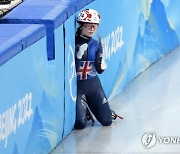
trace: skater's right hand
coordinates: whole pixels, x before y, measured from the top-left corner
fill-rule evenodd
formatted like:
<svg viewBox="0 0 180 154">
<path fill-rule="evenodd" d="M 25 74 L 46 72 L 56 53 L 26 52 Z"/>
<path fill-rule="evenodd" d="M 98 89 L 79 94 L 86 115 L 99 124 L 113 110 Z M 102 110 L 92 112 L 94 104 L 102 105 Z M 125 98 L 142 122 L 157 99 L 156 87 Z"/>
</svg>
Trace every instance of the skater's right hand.
<svg viewBox="0 0 180 154">
<path fill-rule="evenodd" d="M 84 53 L 87 49 L 88 48 L 88 44 L 86 43 L 82 44 L 79 48 L 79 51 L 77 53 L 77 58 L 80 59 L 81 59 Z"/>
<path fill-rule="evenodd" d="M 107 65 L 105 61 L 102 59 L 100 63 L 100 66 L 102 70 L 103 70 L 107 69 Z"/>
</svg>

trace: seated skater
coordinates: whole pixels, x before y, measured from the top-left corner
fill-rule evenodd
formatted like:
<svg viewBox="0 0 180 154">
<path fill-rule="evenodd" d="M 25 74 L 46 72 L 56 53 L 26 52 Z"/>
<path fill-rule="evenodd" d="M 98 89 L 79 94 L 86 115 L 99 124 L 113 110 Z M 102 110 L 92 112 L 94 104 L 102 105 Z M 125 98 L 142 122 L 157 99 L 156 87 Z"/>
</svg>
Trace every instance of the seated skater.
<svg viewBox="0 0 180 154">
<path fill-rule="evenodd" d="M 108 103 L 108 101 L 103 90 L 99 79 L 96 73 L 101 74 L 107 67 L 105 62 L 102 58 L 102 47 L 100 42 L 92 38 L 94 35 L 100 23 L 100 16 L 96 10 L 90 9 L 82 10 L 77 18 L 79 26 L 76 33 L 75 44 L 76 50 L 75 57 L 77 77 L 77 91 L 76 110 L 76 114 L 75 129 L 81 129 L 85 128 L 87 121 L 91 117 L 90 110 L 98 121 L 104 126 L 110 126 L 112 122 L 112 113 Z"/>
</svg>

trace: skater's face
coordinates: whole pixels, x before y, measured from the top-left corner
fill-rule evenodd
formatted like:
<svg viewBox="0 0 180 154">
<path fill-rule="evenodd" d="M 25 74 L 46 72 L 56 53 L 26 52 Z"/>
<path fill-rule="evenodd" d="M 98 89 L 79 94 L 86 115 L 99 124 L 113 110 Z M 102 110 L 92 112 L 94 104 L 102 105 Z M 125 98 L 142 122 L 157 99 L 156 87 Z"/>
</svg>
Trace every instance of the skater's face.
<svg viewBox="0 0 180 154">
<path fill-rule="evenodd" d="M 95 33 L 98 27 L 98 24 L 92 23 L 85 23 L 82 28 L 82 30 L 81 34 L 85 36 L 92 37 L 93 37 L 93 36 Z"/>
</svg>

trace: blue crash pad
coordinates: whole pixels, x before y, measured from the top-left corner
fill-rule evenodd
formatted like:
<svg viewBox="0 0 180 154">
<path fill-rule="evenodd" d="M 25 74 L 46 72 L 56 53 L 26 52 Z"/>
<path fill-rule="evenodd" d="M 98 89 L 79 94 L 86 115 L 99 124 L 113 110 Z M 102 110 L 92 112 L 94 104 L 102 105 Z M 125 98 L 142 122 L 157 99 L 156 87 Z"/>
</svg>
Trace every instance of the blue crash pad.
<svg viewBox="0 0 180 154">
<path fill-rule="evenodd" d="M 24 49 L 28 47 L 46 35 L 46 31 L 44 26 L 42 25 L 33 25 L 23 24 L 19 25 L 13 24 L 0 24 L 0 66 L 7 61 L 20 52 Z"/>
<path fill-rule="evenodd" d="M 54 35 L 54 30 L 58 27 L 73 14 L 89 3 L 93 1 L 94 0 L 44 0 L 40 1 L 34 0 L 26 0 L 0 20 L 0 23 L 9 23 L 34 24 L 43 24 L 46 26 L 47 36 L 47 43 L 48 59 L 50 60 L 55 58 L 55 54 Z"/>
</svg>

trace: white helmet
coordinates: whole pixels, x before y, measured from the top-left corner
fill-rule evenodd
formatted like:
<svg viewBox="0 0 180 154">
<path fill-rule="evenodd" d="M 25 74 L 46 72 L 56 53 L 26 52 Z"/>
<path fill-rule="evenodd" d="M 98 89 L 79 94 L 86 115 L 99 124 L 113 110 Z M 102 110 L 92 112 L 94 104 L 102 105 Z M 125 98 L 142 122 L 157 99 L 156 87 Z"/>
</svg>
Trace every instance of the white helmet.
<svg viewBox="0 0 180 154">
<path fill-rule="evenodd" d="M 98 12 L 92 9 L 87 9 L 82 11 L 81 11 L 78 16 L 77 19 L 78 22 L 89 23 L 93 23 L 100 24 L 100 16 Z"/>
</svg>

